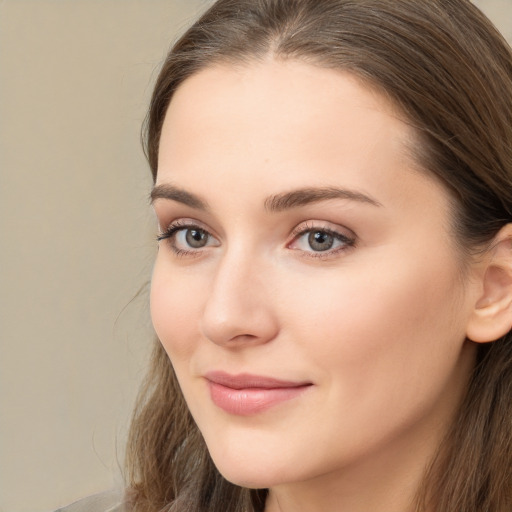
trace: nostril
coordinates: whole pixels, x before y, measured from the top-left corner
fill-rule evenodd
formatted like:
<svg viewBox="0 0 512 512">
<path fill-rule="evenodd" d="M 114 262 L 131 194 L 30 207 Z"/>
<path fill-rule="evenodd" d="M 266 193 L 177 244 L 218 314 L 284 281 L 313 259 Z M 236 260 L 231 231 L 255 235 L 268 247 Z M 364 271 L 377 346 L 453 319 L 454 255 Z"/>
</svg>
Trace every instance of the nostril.
<svg viewBox="0 0 512 512">
<path fill-rule="evenodd" d="M 236 253 L 230 257 L 226 256 L 219 265 L 210 286 L 209 293 L 206 298 L 201 321 L 201 329 L 206 338 L 219 345 L 247 344 L 264 343 L 276 337 L 278 323 L 275 309 L 267 292 L 260 281 L 250 281 L 260 274 L 256 271 L 253 260 Z"/>
<path fill-rule="evenodd" d="M 277 333 L 277 322 L 271 309 L 263 308 L 260 308 L 251 310 L 250 314 L 238 314 L 233 310 L 229 316 L 222 315 L 222 317 L 214 315 L 211 310 L 205 312 L 202 322 L 201 328 L 204 336 L 215 344 L 233 347 L 251 344 L 264 343 L 273 339 Z"/>
<path fill-rule="evenodd" d="M 235 342 L 239 341 L 240 342 L 250 342 L 258 339 L 259 338 L 255 335 L 251 334 L 241 334 L 243 335 L 238 335 L 234 337 L 231 341 Z"/>
</svg>

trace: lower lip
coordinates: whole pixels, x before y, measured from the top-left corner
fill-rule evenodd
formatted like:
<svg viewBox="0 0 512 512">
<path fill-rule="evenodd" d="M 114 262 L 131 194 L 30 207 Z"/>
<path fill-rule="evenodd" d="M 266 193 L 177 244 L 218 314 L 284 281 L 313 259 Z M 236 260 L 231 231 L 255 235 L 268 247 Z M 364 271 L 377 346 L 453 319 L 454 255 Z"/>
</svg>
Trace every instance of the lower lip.
<svg viewBox="0 0 512 512">
<path fill-rule="evenodd" d="M 297 397 L 310 387 L 309 385 L 295 387 L 273 388 L 253 388 L 235 389 L 216 383 L 210 381 L 209 386 L 211 398 L 214 404 L 226 412 L 234 415 L 245 416 L 256 414 L 277 405 Z"/>
</svg>

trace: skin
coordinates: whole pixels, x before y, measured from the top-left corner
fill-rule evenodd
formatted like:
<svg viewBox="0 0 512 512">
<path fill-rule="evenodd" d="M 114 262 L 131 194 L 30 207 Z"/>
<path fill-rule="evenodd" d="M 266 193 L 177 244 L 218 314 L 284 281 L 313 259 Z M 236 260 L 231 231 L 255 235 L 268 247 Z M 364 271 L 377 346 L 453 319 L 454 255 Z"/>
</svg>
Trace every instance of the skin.
<svg viewBox="0 0 512 512">
<path fill-rule="evenodd" d="M 178 232 L 161 241 L 152 279 L 151 308 L 154 327 L 174 366 L 187 403 L 205 439 L 214 462 L 227 479 L 239 485 L 270 489 L 266 512 L 307 511 L 396 512 L 409 510 L 424 468 L 435 451 L 465 389 L 475 356 L 475 344 L 466 340 L 467 326 L 483 286 L 471 267 L 461 276 L 461 258 L 450 230 L 450 196 L 440 184 L 419 169 L 407 150 L 415 136 L 385 97 L 358 82 L 352 75 L 299 62 L 269 60 L 241 67 L 213 66 L 187 79 L 173 96 L 162 131 L 154 206 L 162 233 L 178 222 Z M 248 373 L 313 384 L 299 396 L 262 412 L 245 416 L 231 415 L 213 404 L 204 374 L 215 369 L 233 374 Z M 357 193 L 351 197 L 328 198 L 269 212 L 269 199 L 300 188 L 343 188 Z M 308 240 L 310 232 L 328 230 L 345 236 L 335 240 L 332 250 L 314 251 Z M 189 225 L 202 229 L 207 245 L 195 249 L 186 243 Z M 175 188 L 195 195 L 202 203 L 175 193 Z"/>
</svg>

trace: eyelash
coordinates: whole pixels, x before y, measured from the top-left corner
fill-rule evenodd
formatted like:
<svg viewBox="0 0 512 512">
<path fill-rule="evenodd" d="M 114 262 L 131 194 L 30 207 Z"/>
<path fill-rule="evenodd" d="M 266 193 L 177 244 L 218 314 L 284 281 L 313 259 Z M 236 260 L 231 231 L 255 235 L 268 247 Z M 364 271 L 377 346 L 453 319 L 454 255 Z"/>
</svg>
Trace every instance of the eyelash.
<svg viewBox="0 0 512 512">
<path fill-rule="evenodd" d="M 354 234 L 353 238 L 326 227 L 307 223 L 300 225 L 292 231 L 293 240 L 287 244 L 287 247 L 297 242 L 300 238 L 309 233 L 317 232 L 331 236 L 336 241 L 340 242 L 342 245 L 337 248 L 324 251 L 303 251 L 301 256 L 314 259 L 327 259 L 356 246 L 356 238 Z M 176 256 L 183 257 L 196 257 L 200 255 L 202 248 L 187 250 L 178 248 L 175 243 L 175 236 L 181 231 L 191 230 L 195 229 L 204 233 L 210 237 L 214 238 L 207 230 L 198 225 L 191 222 L 177 221 L 168 226 L 167 230 L 157 236 L 157 242 L 165 240 L 169 240 L 170 247 Z"/>
<path fill-rule="evenodd" d="M 181 231 L 196 229 L 200 231 L 204 232 L 211 236 L 211 234 L 207 230 L 202 228 L 196 224 L 189 222 L 180 221 L 176 221 L 169 226 L 165 231 L 157 236 L 157 242 L 168 240 L 170 247 L 176 256 L 182 257 L 191 256 L 198 256 L 200 251 L 201 250 L 186 250 L 176 247 L 174 240 L 176 234 Z"/>
<path fill-rule="evenodd" d="M 342 244 L 340 247 L 334 249 L 330 249 L 326 251 L 303 251 L 302 256 L 304 257 L 322 259 L 327 259 L 335 256 L 356 246 L 356 239 L 355 235 L 349 236 L 343 234 L 337 231 L 321 225 L 310 223 L 306 223 L 300 225 L 292 231 L 293 240 L 288 246 L 297 241 L 305 235 L 316 232 L 326 234 Z"/>
</svg>

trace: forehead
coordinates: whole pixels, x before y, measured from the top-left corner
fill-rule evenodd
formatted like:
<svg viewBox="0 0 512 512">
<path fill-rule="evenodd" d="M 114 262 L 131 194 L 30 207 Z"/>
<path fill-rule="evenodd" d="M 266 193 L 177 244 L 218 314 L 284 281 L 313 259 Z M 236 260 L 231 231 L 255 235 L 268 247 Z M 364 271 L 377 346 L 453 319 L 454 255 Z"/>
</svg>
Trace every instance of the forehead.
<svg viewBox="0 0 512 512">
<path fill-rule="evenodd" d="M 428 174 L 415 172 L 418 167 L 408 149 L 415 146 L 416 134 L 385 95 L 366 85 L 350 73 L 324 68 L 293 60 L 280 61 L 270 60 L 242 66 L 216 65 L 201 71 L 186 80 L 177 90 L 169 106 L 161 135 L 157 184 L 172 182 L 206 197 L 222 187 L 238 194 L 250 196 L 275 194 L 291 188 L 318 186 L 342 186 L 357 189 L 374 197 L 376 191 L 399 201 L 414 193 L 415 180 L 432 182 Z"/>
<path fill-rule="evenodd" d="M 164 168 L 168 157 L 178 158 L 183 152 L 199 142 L 203 150 L 214 150 L 216 146 L 224 145 L 227 140 L 243 142 L 247 149 L 263 142 L 268 155 L 280 144 L 282 152 L 292 148 L 286 143 L 291 139 L 306 149 L 314 144 L 327 151 L 335 138 L 336 144 L 356 149 L 367 151 L 370 144 L 386 139 L 385 144 L 403 152 L 414 136 L 413 131 L 399 119 L 398 111 L 384 95 L 361 83 L 357 78 L 346 72 L 328 69 L 292 60 L 280 61 L 271 60 L 240 66 L 217 65 L 207 68 L 185 80 L 174 94 L 164 122 L 159 159 L 159 170 Z"/>
<path fill-rule="evenodd" d="M 178 118 L 200 121 L 202 125 L 210 122 L 219 127 L 224 118 L 236 133 L 237 125 L 259 129 L 262 123 L 268 123 L 279 118 L 282 124 L 275 125 L 277 129 L 292 127 L 298 123 L 303 129 L 305 120 L 319 124 L 311 127 L 312 131 L 329 121 L 337 121 L 334 116 L 352 117 L 351 122 L 376 121 L 378 117 L 396 131 L 401 130 L 403 136 L 412 137 L 412 131 L 399 121 L 401 113 L 386 96 L 378 91 L 377 87 L 368 85 L 354 75 L 346 71 L 329 69 L 295 60 L 276 60 L 270 58 L 264 62 L 256 61 L 238 65 L 218 64 L 204 69 L 185 80 L 174 94 L 166 116 L 166 124 Z M 330 111 L 332 116 L 326 116 Z"/>
</svg>

